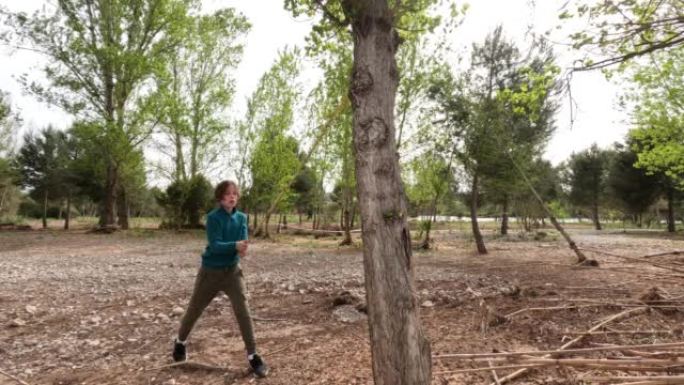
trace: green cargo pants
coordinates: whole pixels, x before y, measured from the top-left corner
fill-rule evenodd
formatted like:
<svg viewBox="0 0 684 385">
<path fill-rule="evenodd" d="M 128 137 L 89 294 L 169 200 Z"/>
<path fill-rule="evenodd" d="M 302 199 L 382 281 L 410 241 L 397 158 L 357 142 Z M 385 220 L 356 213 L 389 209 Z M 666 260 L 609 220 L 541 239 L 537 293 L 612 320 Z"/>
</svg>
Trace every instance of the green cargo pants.
<svg viewBox="0 0 684 385">
<path fill-rule="evenodd" d="M 193 292 L 187 309 L 181 322 L 178 338 L 182 341 L 186 340 L 198 318 L 216 295 L 221 291 L 225 292 L 229 297 L 248 354 L 256 353 L 256 347 L 252 321 L 247 299 L 243 273 L 241 268 L 238 264 L 232 267 L 216 269 L 201 267 L 197 275 Z"/>
</svg>

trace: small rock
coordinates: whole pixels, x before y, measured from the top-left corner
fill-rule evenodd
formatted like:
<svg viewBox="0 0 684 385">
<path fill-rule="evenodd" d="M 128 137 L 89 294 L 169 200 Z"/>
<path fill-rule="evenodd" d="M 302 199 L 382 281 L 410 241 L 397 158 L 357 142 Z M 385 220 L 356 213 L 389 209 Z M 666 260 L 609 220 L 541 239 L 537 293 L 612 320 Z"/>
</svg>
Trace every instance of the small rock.
<svg viewBox="0 0 684 385">
<path fill-rule="evenodd" d="M 137 303 L 133 300 L 127 300 L 126 302 L 126 306 L 131 307 L 135 306 L 136 304 Z"/>
<path fill-rule="evenodd" d="M 333 316 L 339 321 L 345 323 L 354 323 L 363 320 L 367 317 L 365 314 L 359 312 L 354 306 L 350 305 L 344 305 L 336 307 L 333 312 Z"/>
<path fill-rule="evenodd" d="M 287 286 L 287 290 L 290 291 L 295 291 L 296 288 L 295 287 L 293 284 L 290 284 Z"/>
<path fill-rule="evenodd" d="M 93 323 L 97 324 L 101 322 L 101 317 L 97 316 L 94 316 L 90 318 L 90 321 Z"/>
<path fill-rule="evenodd" d="M 301 294 L 306 294 L 307 292 L 308 291 L 304 289 L 300 289 L 299 292 Z"/>
<path fill-rule="evenodd" d="M 172 313 L 175 316 L 179 316 L 184 314 L 184 309 L 182 307 L 178 306 L 173 308 Z"/>
<path fill-rule="evenodd" d="M 168 321 L 170 320 L 168 316 L 167 315 L 162 313 L 158 313 L 155 317 L 162 321 Z"/>
<path fill-rule="evenodd" d="M 10 321 L 9 326 L 12 327 L 21 327 L 26 325 L 26 321 L 23 320 L 19 318 L 15 318 L 14 320 Z"/>
<path fill-rule="evenodd" d="M 434 307 L 434 303 L 428 299 L 421 304 L 422 307 L 429 308 Z"/>
<path fill-rule="evenodd" d="M 94 340 L 86 340 L 86 342 L 89 346 L 96 347 L 100 345 L 100 341 L 96 339 Z"/>
<path fill-rule="evenodd" d="M 162 383 L 162 385 L 176 385 L 176 380 L 174 379 L 170 379 Z"/>
<path fill-rule="evenodd" d="M 32 315 L 34 315 L 36 313 L 37 309 L 37 307 L 32 305 L 27 305 L 25 308 L 26 312 Z"/>
</svg>

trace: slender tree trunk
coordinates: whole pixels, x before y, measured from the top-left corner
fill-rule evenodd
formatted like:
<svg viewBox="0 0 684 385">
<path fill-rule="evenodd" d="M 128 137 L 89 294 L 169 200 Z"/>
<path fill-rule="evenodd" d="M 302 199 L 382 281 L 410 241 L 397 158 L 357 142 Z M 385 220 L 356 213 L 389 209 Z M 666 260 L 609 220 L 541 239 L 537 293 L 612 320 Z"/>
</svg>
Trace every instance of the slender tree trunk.
<svg viewBox="0 0 684 385">
<path fill-rule="evenodd" d="M 674 187 L 668 187 L 667 194 L 667 204 L 668 208 L 667 219 L 667 226 L 668 232 L 673 233 L 676 231 L 676 227 L 674 211 L 674 203 L 675 199 L 674 194 Z"/>
<path fill-rule="evenodd" d="M 353 207 L 351 211 L 352 213 L 350 226 L 352 230 L 355 226 L 355 222 L 357 217 L 357 206 L 355 205 L 353 205 Z"/>
<path fill-rule="evenodd" d="M 593 206 L 592 207 L 592 219 L 596 230 L 602 230 L 602 227 L 600 222 L 599 211 L 598 202 L 594 202 Z"/>
<path fill-rule="evenodd" d="M 118 224 L 119 228 L 125 230 L 129 230 L 129 212 L 128 201 L 126 192 L 125 188 L 121 185 L 117 198 L 117 208 Z"/>
<path fill-rule="evenodd" d="M 276 230 L 276 234 L 280 234 L 281 232 L 281 226 L 283 219 L 283 218 L 282 214 L 278 214 L 278 221 Z"/>
<path fill-rule="evenodd" d="M 547 215 L 555 228 L 564 238 L 577 257 L 578 263 L 584 263 L 588 260 L 579 248 L 574 241 L 564 229 L 554 216 L 552 212 L 538 193 L 524 171 L 517 163 L 509 153 L 509 159 L 521 176 L 532 193 Z"/>
<path fill-rule="evenodd" d="M 283 214 L 283 219 L 282 223 L 283 225 L 283 229 L 287 229 L 288 227 L 287 217 L 287 213 Z"/>
<path fill-rule="evenodd" d="M 197 160 L 198 154 L 198 141 L 196 135 L 194 135 L 191 141 L 191 150 L 190 169 L 190 173 L 189 175 L 191 178 L 197 175 L 198 171 L 198 158 Z"/>
<path fill-rule="evenodd" d="M 64 202 L 60 202 L 59 208 L 58 215 L 57 219 L 61 220 L 62 219 L 63 211 Z"/>
<path fill-rule="evenodd" d="M 386 0 L 342 0 L 346 15 L 352 15 L 352 31 L 354 42 L 354 59 L 350 89 L 350 98 L 353 109 L 353 132 L 356 166 L 357 192 L 361 215 L 365 279 L 374 381 L 375 385 L 429 385 L 431 378 L 431 356 L 429 343 L 420 323 L 418 300 L 416 296 L 412 260 L 411 240 L 406 218 L 406 203 L 401 180 L 395 141 L 394 112 L 396 91 L 399 79 L 395 56 L 400 39 L 393 27 L 393 17 Z"/>
<path fill-rule="evenodd" d="M 2 215 L 4 207 L 5 200 L 9 189 L 9 186 L 4 186 L 2 189 L 2 193 L 0 196 L 0 215 Z"/>
<path fill-rule="evenodd" d="M 71 193 L 67 193 L 66 204 L 66 210 L 64 226 L 64 230 L 69 230 L 70 225 L 71 209 Z"/>
<path fill-rule="evenodd" d="M 48 196 L 48 192 L 47 188 L 44 192 L 44 200 L 42 220 L 42 227 L 43 229 L 47 229 L 47 216 Z"/>
<path fill-rule="evenodd" d="M 303 222 L 302 214 L 300 211 L 298 214 L 298 224 L 301 226 Z"/>
<path fill-rule="evenodd" d="M 508 195 L 504 195 L 503 205 L 502 212 L 501 231 L 501 235 L 507 235 L 509 226 L 508 227 L 509 221 L 508 212 L 509 200 Z"/>
<path fill-rule="evenodd" d="M 266 215 L 262 224 L 263 228 L 262 235 L 264 238 L 269 239 L 270 238 L 269 225 L 271 214 L 270 213 L 266 213 Z"/>
<path fill-rule="evenodd" d="M 185 162 L 183 153 L 182 142 L 182 138 L 179 132 L 177 130 L 174 134 L 175 148 L 176 153 L 175 156 L 175 167 L 176 165 L 175 175 L 176 181 L 186 180 L 187 178 L 185 167 Z"/>
<path fill-rule="evenodd" d="M 115 206 L 117 199 L 118 177 L 118 171 L 111 161 L 107 167 L 104 193 L 105 195 L 102 204 L 102 209 L 100 215 L 100 227 L 105 228 L 115 228 Z"/>
<path fill-rule="evenodd" d="M 477 250 L 479 254 L 487 254 L 487 250 L 485 246 L 483 238 L 479 227 L 477 215 L 477 211 L 479 191 L 479 177 L 476 171 L 475 173 L 474 171 L 471 191 L 470 214 L 472 231 L 475 239 Z"/>
</svg>

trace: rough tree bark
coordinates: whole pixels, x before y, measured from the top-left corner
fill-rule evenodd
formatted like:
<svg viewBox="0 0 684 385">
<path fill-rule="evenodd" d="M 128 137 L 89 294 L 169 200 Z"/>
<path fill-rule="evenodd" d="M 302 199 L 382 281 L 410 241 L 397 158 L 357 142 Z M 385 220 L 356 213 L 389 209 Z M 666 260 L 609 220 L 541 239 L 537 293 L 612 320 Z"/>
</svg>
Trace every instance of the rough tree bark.
<svg viewBox="0 0 684 385">
<path fill-rule="evenodd" d="M 429 385 L 431 376 L 431 360 L 430 347 L 420 323 L 418 301 L 414 293 L 415 287 L 413 273 L 411 241 L 406 218 L 406 204 L 400 173 L 395 141 L 394 115 L 395 99 L 399 78 L 395 55 L 400 39 L 393 25 L 393 15 L 386 0 L 342 0 L 345 14 L 351 21 L 354 44 L 354 59 L 350 89 L 350 98 L 353 108 L 353 133 L 356 167 L 357 193 L 361 216 L 366 296 L 367 297 L 374 381 L 376 385 Z"/>
</svg>

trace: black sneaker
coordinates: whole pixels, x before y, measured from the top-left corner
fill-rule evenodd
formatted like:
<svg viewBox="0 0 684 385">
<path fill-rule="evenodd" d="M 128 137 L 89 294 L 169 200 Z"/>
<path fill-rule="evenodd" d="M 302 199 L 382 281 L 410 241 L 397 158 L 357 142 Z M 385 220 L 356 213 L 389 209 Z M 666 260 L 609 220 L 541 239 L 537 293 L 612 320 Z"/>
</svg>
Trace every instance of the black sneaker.
<svg viewBox="0 0 684 385">
<path fill-rule="evenodd" d="M 172 355 L 175 362 L 180 362 L 185 361 L 187 357 L 186 354 L 186 348 L 185 344 L 177 340 L 179 339 L 175 339 L 174 342 L 174 347 Z"/>
<path fill-rule="evenodd" d="M 249 358 L 249 363 L 254 373 L 258 377 L 263 378 L 267 376 L 269 369 L 267 365 L 266 365 L 258 354 L 254 354 L 250 360 Z"/>
</svg>

